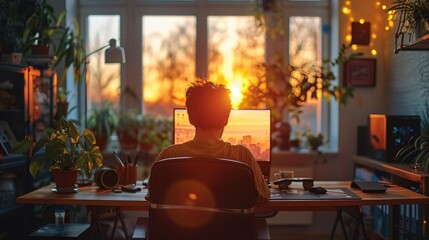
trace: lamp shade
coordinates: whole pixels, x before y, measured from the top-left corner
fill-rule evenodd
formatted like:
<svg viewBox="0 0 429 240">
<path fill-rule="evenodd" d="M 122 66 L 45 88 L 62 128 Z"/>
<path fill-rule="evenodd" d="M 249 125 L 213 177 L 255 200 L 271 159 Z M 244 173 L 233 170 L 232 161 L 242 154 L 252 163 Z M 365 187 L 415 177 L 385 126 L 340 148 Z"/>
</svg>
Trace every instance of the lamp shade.
<svg viewBox="0 0 429 240">
<path fill-rule="evenodd" d="M 114 39 L 110 39 L 109 44 L 110 45 L 105 51 L 105 63 L 126 63 L 125 54 L 124 48 L 120 46 L 116 46 L 116 40 Z"/>
</svg>

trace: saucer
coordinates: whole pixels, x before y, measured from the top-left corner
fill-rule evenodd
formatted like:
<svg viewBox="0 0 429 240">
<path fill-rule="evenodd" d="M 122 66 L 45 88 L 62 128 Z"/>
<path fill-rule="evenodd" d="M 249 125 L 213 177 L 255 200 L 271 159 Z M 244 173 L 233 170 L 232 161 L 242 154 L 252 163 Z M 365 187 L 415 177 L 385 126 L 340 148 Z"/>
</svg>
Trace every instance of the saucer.
<svg viewBox="0 0 429 240">
<path fill-rule="evenodd" d="M 76 187 L 57 188 L 57 187 L 52 188 L 51 191 L 57 193 L 77 193 L 78 191 L 78 187 L 74 186 Z"/>
</svg>

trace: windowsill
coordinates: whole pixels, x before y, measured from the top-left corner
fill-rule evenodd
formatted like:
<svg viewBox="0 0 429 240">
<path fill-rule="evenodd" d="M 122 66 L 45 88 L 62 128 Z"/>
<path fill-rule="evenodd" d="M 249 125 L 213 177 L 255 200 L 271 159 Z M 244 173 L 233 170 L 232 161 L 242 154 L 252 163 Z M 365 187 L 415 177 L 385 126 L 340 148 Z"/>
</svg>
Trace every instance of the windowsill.
<svg viewBox="0 0 429 240">
<path fill-rule="evenodd" d="M 311 149 L 297 148 L 292 148 L 289 150 L 282 150 L 277 148 L 273 148 L 272 150 L 272 154 L 275 155 L 303 155 L 314 156 L 323 155 L 334 156 L 338 155 L 338 151 L 333 150 L 329 148 L 320 147 L 318 151 L 310 150 Z"/>
</svg>

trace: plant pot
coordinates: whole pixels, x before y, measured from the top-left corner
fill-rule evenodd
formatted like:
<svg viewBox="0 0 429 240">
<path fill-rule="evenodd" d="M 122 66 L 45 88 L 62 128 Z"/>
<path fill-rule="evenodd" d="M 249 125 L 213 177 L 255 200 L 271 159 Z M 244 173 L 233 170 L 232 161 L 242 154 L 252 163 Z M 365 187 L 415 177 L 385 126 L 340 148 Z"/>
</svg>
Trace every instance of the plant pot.
<svg viewBox="0 0 429 240">
<path fill-rule="evenodd" d="M 119 143 L 121 150 L 125 151 L 130 150 L 136 150 L 138 145 L 138 142 L 136 138 L 132 136 L 127 132 L 130 130 L 127 130 L 123 131 L 117 131 L 117 132 Z"/>
<path fill-rule="evenodd" d="M 148 151 L 152 150 L 153 146 L 153 144 L 151 143 L 140 143 L 139 146 L 139 150 L 144 152 L 148 152 Z"/>
<path fill-rule="evenodd" d="M 102 151 L 106 150 L 109 140 L 109 138 L 108 136 L 104 134 L 100 135 L 95 133 L 95 129 L 91 129 L 94 133 L 96 139 L 96 143 L 100 148 L 101 152 Z"/>
<path fill-rule="evenodd" d="M 52 176 L 56 186 L 57 191 L 58 190 L 62 189 L 67 190 L 74 190 L 77 180 L 78 170 L 76 169 L 72 169 L 74 170 L 69 170 L 63 171 L 55 170 L 51 171 Z"/>
<path fill-rule="evenodd" d="M 37 45 L 32 45 L 31 48 L 31 54 L 34 55 L 39 55 L 50 56 L 52 51 L 51 50 L 51 46 L 49 45 L 44 45 L 41 44 Z"/>
</svg>

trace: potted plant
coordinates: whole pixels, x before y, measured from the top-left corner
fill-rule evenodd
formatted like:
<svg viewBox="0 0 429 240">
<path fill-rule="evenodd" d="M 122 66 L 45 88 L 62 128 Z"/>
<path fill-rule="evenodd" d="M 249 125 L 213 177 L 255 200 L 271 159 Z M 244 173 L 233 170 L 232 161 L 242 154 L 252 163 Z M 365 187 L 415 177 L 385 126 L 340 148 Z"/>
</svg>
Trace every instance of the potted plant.
<svg viewBox="0 0 429 240">
<path fill-rule="evenodd" d="M 53 7 L 44 0 L 36 3 L 36 10 L 27 20 L 23 33 L 23 39 L 24 43 L 22 49 L 25 58 L 30 54 L 33 55 L 43 55 L 54 56 L 51 68 L 55 68 L 58 64 L 64 60 L 64 65 L 65 69 L 61 78 L 64 79 L 68 68 L 73 64 L 75 78 L 75 82 L 78 82 L 82 76 L 81 67 L 85 59 L 86 51 L 84 40 L 80 36 L 79 22 L 75 19 L 73 21 L 73 25 L 65 27 L 62 25 L 67 12 L 65 10 L 61 12 L 59 16 L 55 16 Z"/>
<path fill-rule="evenodd" d="M 311 150 L 317 151 L 319 147 L 323 144 L 324 136 L 320 133 L 316 135 L 309 133 L 310 134 L 306 134 L 306 138 Z"/>
<path fill-rule="evenodd" d="M 139 150 L 144 152 L 159 151 L 166 146 L 171 145 L 172 133 L 172 122 L 171 118 L 157 117 L 147 114 L 139 114 L 133 111 L 119 113 L 116 129 L 120 146 L 122 150 Z"/>
<path fill-rule="evenodd" d="M 118 120 L 116 128 L 116 131 L 118 138 L 119 143 L 121 150 L 127 151 L 128 150 L 133 150 L 137 149 L 138 143 L 138 134 L 137 134 L 139 127 L 139 115 L 134 111 L 121 111 L 118 115 Z"/>
<path fill-rule="evenodd" d="M 420 135 L 409 138 L 408 144 L 403 147 L 397 152 L 395 157 L 395 161 L 400 163 L 409 164 L 411 168 L 424 171 L 429 171 L 429 101 L 424 106 L 417 111 L 417 112 L 420 117 L 421 127 Z"/>
<path fill-rule="evenodd" d="M 172 134 L 172 122 L 171 118 L 163 117 L 157 117 L 147 114 L 140 117 L 140 125 L 137 140 L 139 144 L 140 151 L 147 151 L 145 152 L 154 151 L 160 151 L 165 147 L 171 144 Z"/>
<path fill-rule="evenodd" d="M 42 0 L 41 2 L 37 3 L 34 14 L 30 16 L 26 23 L 23 34 L 24 42 L 23 51 L 24 55 L 27 55 L 31 49 L 31 54 L 38 55 L 51 55 L 53 40 L 53 36 L 56 30 L 60 26 L 62 19 L 61 17 L 59 22 L 56 16 L 55 16 L 53 7 L 46 2 L 46 0 Z"/>
<path fill-rule="evenodd" d="M 96 142 L 95 137 L 92 131 L 86 128 L 82 135 L 77 126 L 72 120 L 62 119 L 54 122 L 54 128 L 47 128 L 43 137 L 36 142 L 29 136 L 27 136 L 13 147 L 12 153 L 29 153 L 31 158 L 29 167 L 30 173 L 34 178 L 38 174 L 41 169 L 49 170 L 52 174 L 57 189 L 74 189 L 77 178 L 77 174 L 81 169 L 89 178 L 92 174 L 93 168 L 100 168 L 103 164 L 103 157 Z"/>
<path fill-rule="evenodd" d="M 429 2 L 425 0 L 397 0 L 392 3 L 389 10 L 395 10 L 395 15 L 399 16 L 397 35 L 406 33 L 410 35 L 416 33 L 416 39 L 425 34 L 429 31 Z"/>
<path fill-rule="evenodd" d="M 243 94 L 243 100 L 240 106 L 242 108 L 252 108 L 259 107 L 272 109 L 273 126 L 278 126 L 275 132 L 282 139 L 277 141 L 279 149 L 288 150 L 290 146 L 289 139 L 291 129 L 289 123 L 283 121 L 283 117 L 286 112 L 299 123 L 299 116 L 302 112 L 301 108 L 309 99 L 316 99 L 322 96 L 328 101 L 333 98 L 337 100 L 341 104 L 346 104 L 346 99 L 353 96 L 353 86 L 342 86 L 335 83 L 336 78 L 332 70 L 336 65 L 340 65 L 349 59 L 362 55 L 362 53 L 346 53 L 350 46 L 342 45 L 338 57 L 334 60 L 327 59 L 323 61 L 321 65 L 316 65 L 305 63 L 300 66 L 294 66 L 290 64 L 285 64 L 280 56 L 274 57 L 271 62 L 258 64 L 262 69 L 261 73 L 258 77 L 258 81 L 250 84 L 247 90 Z"/>
<path fill-rule="evenodd" d="M 106 101 L 99 104 L 92 106 L 91 111 L 88 118 L 87 127 L 92 130 L 95 136 L 96 140 L 102 151 L 106 149 L 109 139 L 113 132 L 114 132 L 117 120 L 114 112 L 112 109 L 112 104 L 110 101 Z"/>
</svg>

